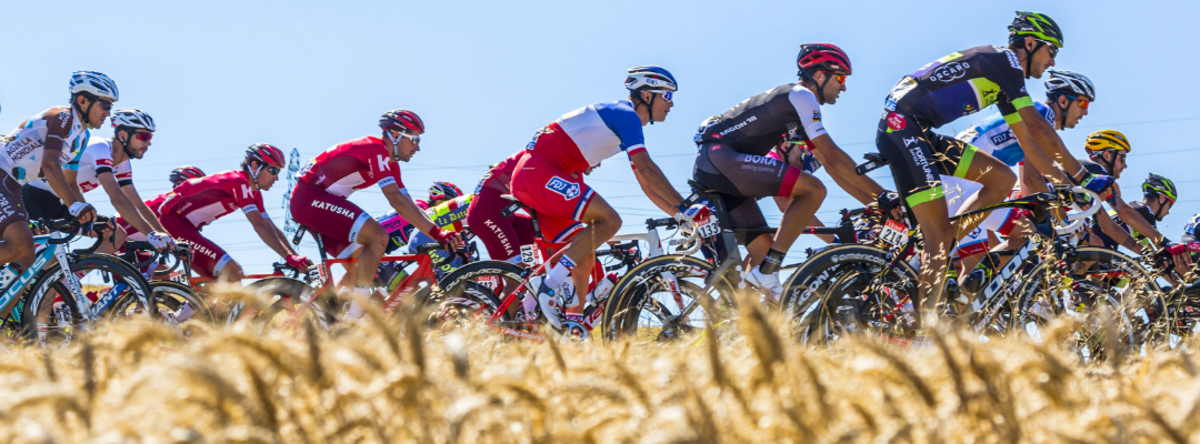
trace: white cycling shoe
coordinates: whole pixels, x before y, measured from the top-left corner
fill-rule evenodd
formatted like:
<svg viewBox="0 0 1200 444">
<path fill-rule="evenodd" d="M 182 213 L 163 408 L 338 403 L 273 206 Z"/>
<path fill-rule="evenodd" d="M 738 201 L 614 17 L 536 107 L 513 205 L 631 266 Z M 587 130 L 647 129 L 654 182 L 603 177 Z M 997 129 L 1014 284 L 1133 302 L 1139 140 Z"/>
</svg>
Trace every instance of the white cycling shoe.
<svg viewBox="0 0 1200 444">
<path fill-rule="evenodd" d="M 561 314 L 562 312 L 562 303 L 555 289 L 551 289 L 544 281 L 539 284 L 537 292 L 537 298 L 541 311 L 547 322 L 551 327 L 557 330 L 562 328 Z"/>
<path fill-rule="evenodd" d="M 761 272 L 759 267 L 752 267 L 749 271 L 744 274 L 743 279 L 763 292 L 768 302 L 778 302 L 783 292 L 778 273 L 773 273 L 769 274 Z"/>
</svg>

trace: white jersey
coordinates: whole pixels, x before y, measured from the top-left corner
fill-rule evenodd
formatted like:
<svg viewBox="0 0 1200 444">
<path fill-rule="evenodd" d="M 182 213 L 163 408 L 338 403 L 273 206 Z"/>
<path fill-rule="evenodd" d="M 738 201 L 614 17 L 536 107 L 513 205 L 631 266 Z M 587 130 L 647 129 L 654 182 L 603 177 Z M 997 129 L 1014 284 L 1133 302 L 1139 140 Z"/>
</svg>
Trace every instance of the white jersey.
<svg viewBox="0 0 1200 444">
<path fill-rule="evenodd" d="M 42 155 L 47 137 L 59 137 L 49 134 L 48 117 L 44 111 L 29 119 L 27 123 L 9 134 L 10 140 L 0 152 L 0 167 L 19 183 L 24 184 L 37 180 L 41 177 Z M 63 126 L 69 126 L 68 136 L 62 138 L 64 159 L 69 160 L 74 153 L 87 145 L 89 133 L 83 126 L 82 122 L 71 109 L 58 114 Z"/>
<path fill-rule="evenodd" d="M 98 175 L 102 173 L 113 173 L 119 186 L 132 185 L 132 167 L 129 159 L 115 165 L 112 156 L 112 139 L 99 139 L 76 153 L 74 157 L 65 163 L 65 168 L 77 172 L 76 180 L 82 192 L 86 193 L 100 187 Z M 30 185 L 47 191 L 54 192 L 44 178 L 31 183 Z"/>
</svg>

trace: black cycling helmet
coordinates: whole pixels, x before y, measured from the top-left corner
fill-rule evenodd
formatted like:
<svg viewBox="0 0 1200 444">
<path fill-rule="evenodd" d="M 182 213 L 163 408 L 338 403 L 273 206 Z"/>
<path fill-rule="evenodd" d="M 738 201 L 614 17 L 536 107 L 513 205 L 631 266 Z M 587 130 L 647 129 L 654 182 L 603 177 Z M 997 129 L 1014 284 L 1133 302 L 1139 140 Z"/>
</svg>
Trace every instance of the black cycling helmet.
<svg viewBox="0 0 1200 444">
<path fill-rule="evenodd" d="M 1063 35 L 1061 30 L 1054 20 L 1045 14 L 1021 11 L 1017 11 L 1017 16 L 1012 23 L 1008 26 L 1010 46 L 1015 43 L 1021 43 L 1025 37 L 1033 37 L 1037 42 L 1026 58 L 1024 69 L 1026 79 L 1031 78 L 1030 65 L 1033 55 L 1044 45 L 1052 45 L 1052 52 L 1056 52 L 1056 48 L 1063 48 Z"/>
</svg>

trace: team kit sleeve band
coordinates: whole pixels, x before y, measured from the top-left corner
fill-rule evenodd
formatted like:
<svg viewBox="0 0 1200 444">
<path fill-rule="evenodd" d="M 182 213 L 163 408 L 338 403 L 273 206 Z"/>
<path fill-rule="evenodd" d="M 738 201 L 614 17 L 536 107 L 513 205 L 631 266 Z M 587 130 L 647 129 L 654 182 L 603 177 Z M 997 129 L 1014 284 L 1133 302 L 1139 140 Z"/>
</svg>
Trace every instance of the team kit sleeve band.
<svg viewBox="0 0 1200 444">
<path fill-rule="evenodd" d="M 920 191 L 910 192 L 906 199 L 906 201 L 910 208 L 924 203 L 943 198 L 945 194 L 943 186 L 939 184 L 928 189 Z"/>
<path fill-rule="evenodd" d="M 965 149 L 964 149 L 953 176 L 960 178 L 965 178 L 969 170 L 975 154 L 978 150 L 978 148 L 970 144 L 965 144 Z"/>
</svg>

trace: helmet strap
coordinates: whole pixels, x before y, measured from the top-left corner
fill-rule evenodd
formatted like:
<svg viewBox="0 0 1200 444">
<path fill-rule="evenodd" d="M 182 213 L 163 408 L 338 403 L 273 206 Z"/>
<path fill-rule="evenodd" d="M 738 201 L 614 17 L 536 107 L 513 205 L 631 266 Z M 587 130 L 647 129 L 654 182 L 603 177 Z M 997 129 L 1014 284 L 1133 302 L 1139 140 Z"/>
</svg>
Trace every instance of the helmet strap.
<svg viewBox="0 0 1200 444">
<path fill-rule="evenodd" d="M 1059 95 L 1054 99 L 1055 107 L 1061 109 L 1061 116 L 1056 116 L 1056 123 L 1057 127 L 1056 130 L 1065 129 L 1065 124 L 1069 110 L 1074 102 L 1075 101 L 1069 101 L 1065 107 L 1058 107 L 1058 98 L 1063 96 Z"/>
<path fill-rule="evenodd" d="M 657 94 L 651 93 L 651 99 L 646 105 L 649 117 L 649 125 L 653 125 L 655 121 L 653 114 L 653 104 L 656 98 Z M 640 97 L 640 92 L 639 95 Z"/>
<path fill-rule="evenodd" d="M 129 146 L 131 141 L 132 141 L 134 132 L 130 128 L 126 127 L 117 127 L 115 137 L 117 143 L 121 145 L 123 151 L 127 157 L 126 161 L 127 160 L 132 160 L 133 156 L 130 150 Z M 126 140 L 120 140 L 120 134 L 123 129 L 126 134 Z"/>
<path fill-rule="evenodd" d="M 82 114 L 76 117 L 82 121 L 85 128 L 91 123 L 87 121 L 87 117 L 90 113 L 90 109 L 94 106 L 96 100 L 82 94 L 80 94 L 76 97 L 81 96 L 89 100 L 89 104 L 86 109 L 79 109 L 76 99 L 72 98 L 72 107 L 77 110 Z"/>
<path fill-rule="evenodd" d="M 1110 152 L 1116 152 L 1112 150 L 1106 150 L 1099 153 L 1097 158 L 1104 167 L 1109 174 L 1110 175 L 1114 174 L 1115 161 L 1110 161 L 1105 159 L 1104 154 Z"/>
<path fill-rule="evenodd" d="M 1034 45 L 1032 50 L 1027 51 L 1025 63 L 1023 67 L 1025 72 L 1025 79 L 1031 79 L 1031 72 L 1032 60 L 1034 56 L 1041 48 L 1044 44 L 1039 39 L 1034 39 Z"/>
<path fill-rule="evenodd" d="M 827 76 L 824 82 L 818 85 L 814 77 L 805 69 L 801 69 L 799 72 L 801 81 L 808 83 L 816 87 L 816 94 L 821 105 L 827 104 L 826 103 L 823 92 L 825 84 L 828 82 L 831 76 Z"/>
<path fill-rule="evenodd" d="M 259 165 L 257 168 L 251 168 L 251 165 L 247 161 L 246 170 L 251 178 L 253 188 L 257 191 L 261 190 L 258 183 L 257 176 L 264 166 L 263 162 L 258 161 Z M 257 161 L 255 158 L 253 161 Z"/>
</svg>

